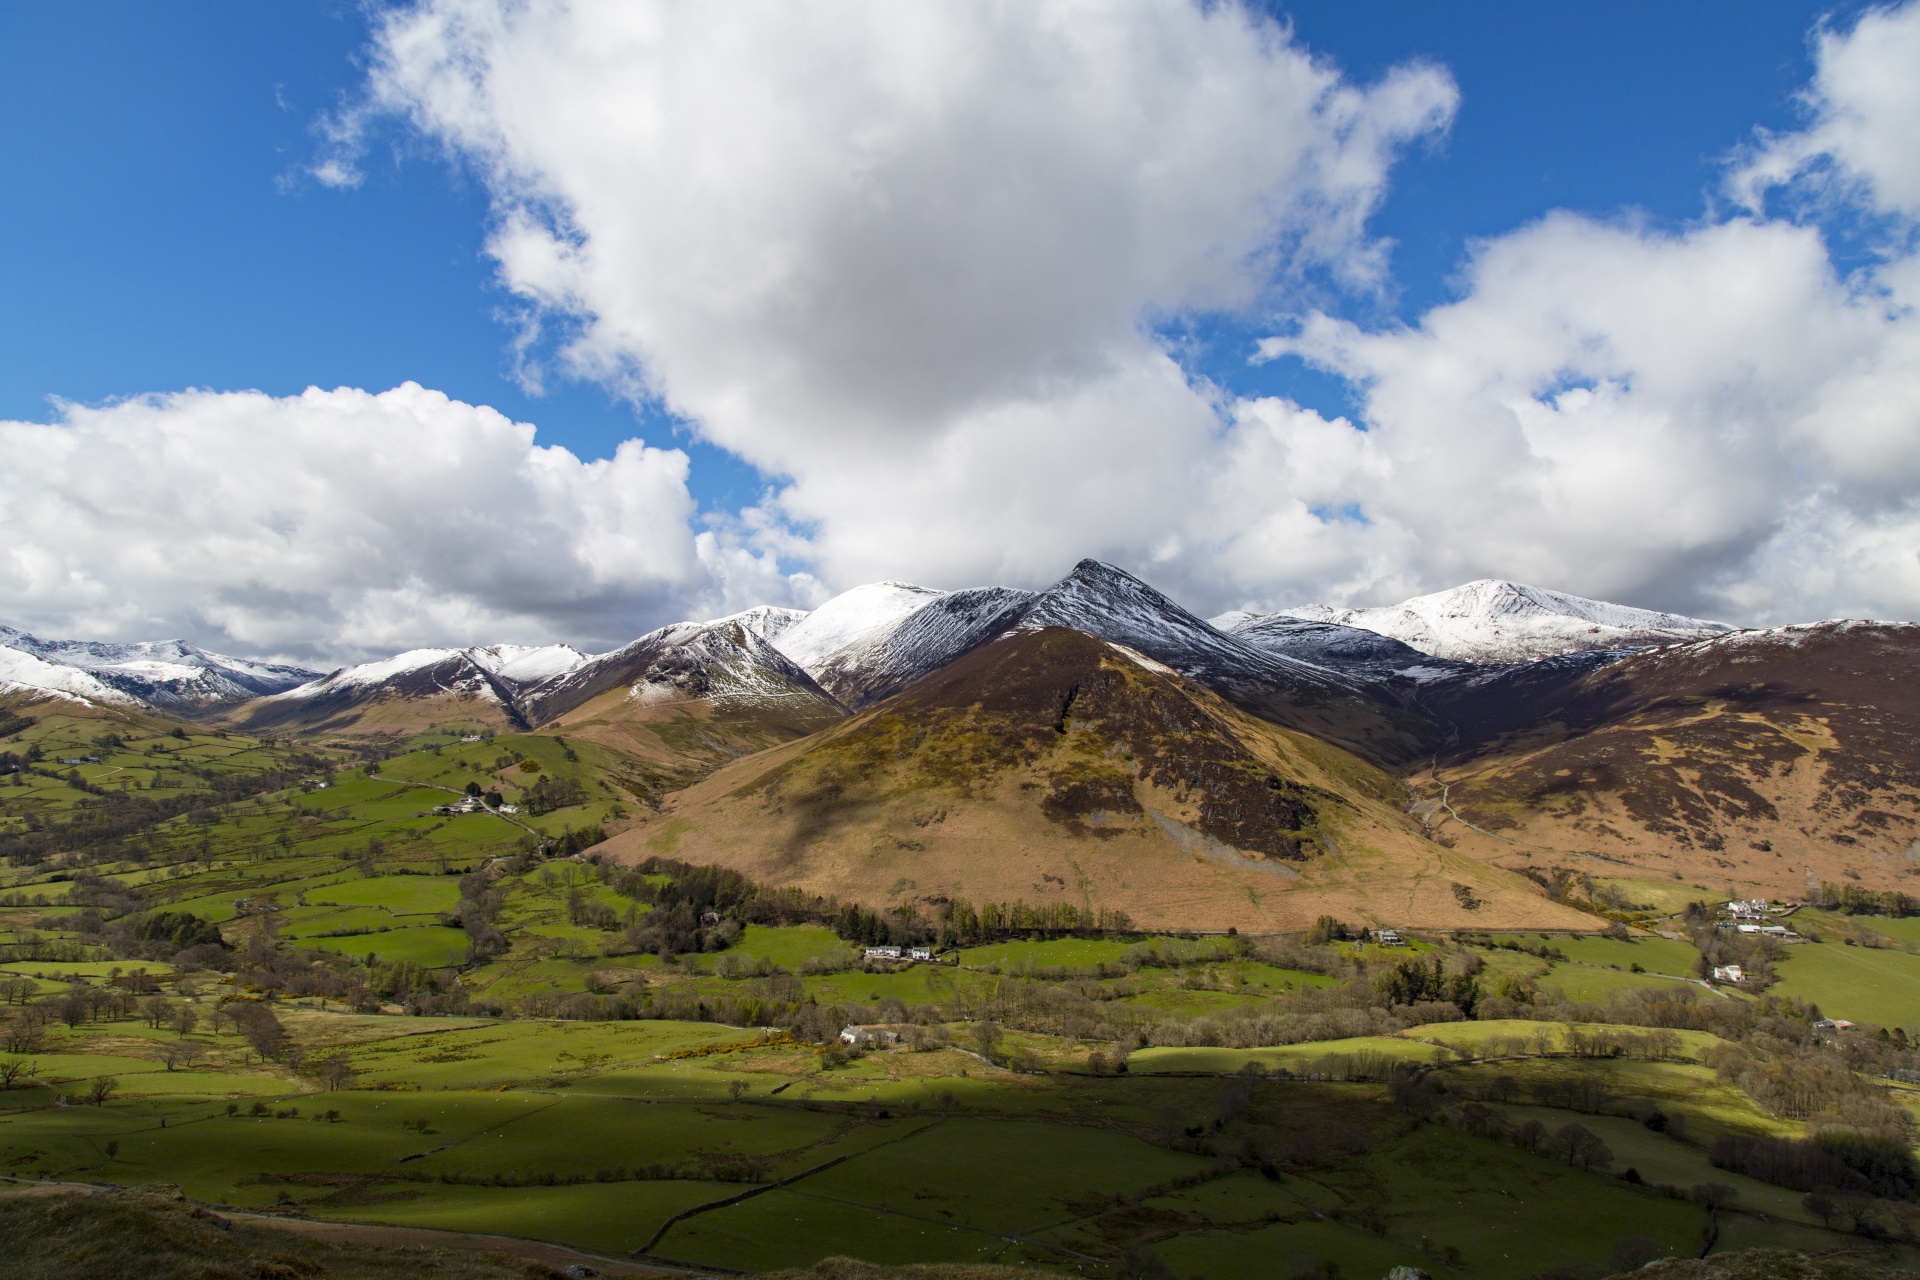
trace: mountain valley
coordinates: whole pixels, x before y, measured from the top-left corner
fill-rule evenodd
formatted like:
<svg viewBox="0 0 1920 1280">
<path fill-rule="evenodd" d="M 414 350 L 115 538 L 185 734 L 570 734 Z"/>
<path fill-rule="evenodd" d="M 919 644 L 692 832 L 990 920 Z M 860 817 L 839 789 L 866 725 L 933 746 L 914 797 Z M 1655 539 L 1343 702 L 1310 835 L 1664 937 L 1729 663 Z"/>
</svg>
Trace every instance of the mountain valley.
<svg viewBox="0 0 1920 1280">
<path fill-rule="evenodd" d="M 563 645 L 424 649 L 326 674 L 218 656 L 179 642 L 127 645 L 43 641 L 16 631 L 0 632 L 0 698 L 25 711 L 49 699 L 84 714 L 170 716 L 245 734 L 379 750 L 379 744 L 457 724 L 488 734 L 545 733 L 596 745 L 633 812 L 611 828 L 606 855 L 631 860 L 667 853 L 879 907 L 935 908 L 955 898 L 1067 903 L 1172 928 L 1297 930 L 1328 911 L 1406 927 L 1578 927 L 1553 885 L 1555 872 L 1630 881 L 1624 899 L 1659 881 L 1786 897 L 1829 882 L 1898 893 L 1920 872 L 1920 810 L 1911 763 L 1919 723 L 1899 674 L 1920 655 L 1920 627 L 1826 623 L 1761 633 L 1503 583 L 1481 582 L 1377 610 L 1229 613 L 1206 623 L 1134 576 L 1088 560 L 1051 588 L 937 591 L 891 582 L 856 588 L 810 611 L 763 607 L 711 622 L 673 624 L 598 656 Z"/>
</svg>

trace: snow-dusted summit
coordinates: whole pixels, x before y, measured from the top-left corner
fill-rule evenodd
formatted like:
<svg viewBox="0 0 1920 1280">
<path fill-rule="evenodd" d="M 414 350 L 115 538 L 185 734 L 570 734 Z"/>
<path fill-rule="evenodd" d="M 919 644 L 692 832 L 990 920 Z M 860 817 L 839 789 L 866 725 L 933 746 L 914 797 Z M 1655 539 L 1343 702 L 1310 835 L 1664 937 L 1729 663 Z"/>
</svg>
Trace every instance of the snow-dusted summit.
<svg viewBox="0 0 1920 1280">
<path fill-rule="evenodd" d="M 277 693 L 315 678 L 318 673 L 297 667 L 253 661 L 210 652 L 179 640 L 127 643 L 43 639 L 0 625 L 0 690 L 40 691 L 106 705 L 143 706 L 179 714 L 207 710 Z"/>
<path fill-rule="evenodd" d="M 574 670 L 529 689 L 517 702 L 528 723 L 544 724 L 613 690 L 625 688 L 625 701 L 645 704 L 697 700 L 732 711 L 748 710 L 799 719 L 829 721 L 845 713 L 845 709 L 767 639 L 768 631 L 778 634 L 801 616 L 797 611 L 762 608 L 707 623 L 681 622 L 658 629 L 618 649 L 588 659 Z"/>
<path fill-rule="evenodd" d="M 1320 605 L 1291 608 L 1272 615 L 1359 628 L 1392 638 L 1435 657 L 1480 664 L 1514 663 L 1588 650 L 1635 648 L 1729 632 L 1734 629 L 1719 622 L 1601 602 L 1574 595 L 1493 579 L 1485 579 L 1392 605 L 1357 610 Z M 1216 627 L 1240 632 L 1263 621 L 1261 616 L 1235 612 L 1214 619 Z"/>
<path fill-rule="evenodd" d="M 1014 622 L 1033 594 L 1012 588 L 990 587 L 947 592 L 892 581 L 857 587 L 822 604 L 774 640 L 775 646 L 843 704 L 858 708 L 892 695 L 919 677 L 937 669 Z"/>
</svg>

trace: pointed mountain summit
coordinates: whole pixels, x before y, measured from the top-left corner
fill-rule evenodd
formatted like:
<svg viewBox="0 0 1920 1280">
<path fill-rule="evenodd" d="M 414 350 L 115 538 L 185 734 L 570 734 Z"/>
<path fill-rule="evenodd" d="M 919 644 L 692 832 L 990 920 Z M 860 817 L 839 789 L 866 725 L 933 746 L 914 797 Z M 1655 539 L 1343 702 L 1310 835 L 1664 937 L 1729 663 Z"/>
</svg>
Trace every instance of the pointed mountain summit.
<svg viewBox="0 0 1920 1280">
<path fill-rule="evenodd" d="M 1063 581 L 1033 597 L 1017 624 L 1022 630 L 1048 626 L 1071 627 L 1133 649 L 1206 686 L 1239 707 L 1271 722 L 1318 735 L 1378 762 L 1400 762 L 1430 749 L 1433 728 L 1358 681 L 1281 653 L 1273 652 L 1215 628 L 1132 574 L 1090 558 L 1080 562 Z"/>
<path fill-rule="evenodd" d="M 607 747 L 625 761 L 620 782 L 650 804 L 743 755 L 787 743 L 840 722 L 848 710 L 765 638 L 792 623 L 785 610 L 754 610 L 710 623 L 680 623 L 657 630 L 528 692 L 520 703 L 525 720 L 545 731 L 559 732 Z"/>
<path fill-rule="evenodd" d="M 1585 650 L 1638 648 L 1732 631 L 1725 623 L 1624 606 L 1501 580 L 1485 579 L 1392 605 L 1359 609 L 1314 605 L 1285 609 L 1278 615 L 1366 629 L 1397 640 L 1434 657 L 1481 664 L 1525 662 Z"/>
</svg>

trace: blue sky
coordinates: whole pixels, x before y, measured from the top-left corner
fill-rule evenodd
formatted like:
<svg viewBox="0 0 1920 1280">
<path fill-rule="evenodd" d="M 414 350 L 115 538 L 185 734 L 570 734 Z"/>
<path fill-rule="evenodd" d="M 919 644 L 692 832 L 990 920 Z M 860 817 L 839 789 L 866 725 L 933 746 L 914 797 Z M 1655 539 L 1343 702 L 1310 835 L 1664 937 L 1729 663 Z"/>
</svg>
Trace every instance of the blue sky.
<svg viewBox="0 0 1920 1280">
<path fill-rule="evenodd" d="M 302 176 L 318 147 L 314 125 L 356 91 L 364 70 L 368 13 L 351 3 L 196 3 L 0 6 L 0 160 L 17 194 L 0 205 L 0 418 L 48 421 L 50 397 L 85 402 L 191 387 L 294 393 L 309 385 L 383 389 L 409 379 L 539 425 L 542 440 L 597 458 L 634 433 L 692 450 L 691 489 L 704 508 L 731 509 L 759 495 L 754 469 L 599 386 L 559 377 L 531 396 L 515 382 L 504 296 L 482 251 L 488 199 L 469 178 L 422 143 L 388 133 L 356 190 L 331 191 Z M 1411 317 L 1447 296 L 1470 238 L 1500 234 L 1555 207 L 1676 222 L 1699 218 L 1731 151 L 1758 127 L 1791 128 L 1811 65 L 1807 33 L 1820 18 L 1859 7 L 1729 1 L 1718 3 L 1502 4 L 1326 3 L 1274 6 L 1308 47 L 1363 83 L 1414 57 L 1446 66 L 1461 87 L 1460 111 L 1445 139 L 1410 149 L 1372 226 L 1397 242 L 1389 297 L 1342 301 L 1357 315 Z M 1245 358 L 1265 328 L 1246 316 L 1181 325 L 1192 369 L 1238 391 L 1285 394 L 1335 413 L 1350 407 L 1345 386 L 1290 361 L 1253 366 Z"/>
<path fill-rule="evenodd" d="M 1477 4 L 895 3 L 575 4 L 571 0 L 37 5 L 0 1 L 0 443 L 14 469 L 0 500 L 0 620 L 60 636 L 184 636 L 232 651 L 327 660 L 472 640 L 616 643 L 657 624 L 770 602 L 806 606 L 866 580 L 1043 586 L 1089 554 L 1138 571 L 1198 611 L 1382 604 L 1487 576 L 1742 623 L 1920 613 L 1920 76 L 1920 3 Z"/>
</svg>

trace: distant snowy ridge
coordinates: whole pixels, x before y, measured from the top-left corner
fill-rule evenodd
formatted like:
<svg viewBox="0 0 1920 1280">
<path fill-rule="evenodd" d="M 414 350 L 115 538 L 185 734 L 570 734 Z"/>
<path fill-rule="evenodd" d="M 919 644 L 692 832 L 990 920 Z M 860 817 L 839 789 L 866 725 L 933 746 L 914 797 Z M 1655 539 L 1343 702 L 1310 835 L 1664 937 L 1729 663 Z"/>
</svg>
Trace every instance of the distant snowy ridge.
<svg viewBox="0 0 1920 1280">
<path fill-rule="evenodd" d="M 1284 609 L 1273 615 L 1255 615 L 1237 611 L 1213 619 L 1222 630 L 1243 631 L 1268 618 L 1284 617 L 1364 629 L 1399 641 L 1433 657 L 1478 664 L 1516 663 L 1585 650 L 1636 648 L 1730 632 L 1735 629 L 1719 622 L 1613 604 L 1501 580 L 1485 579 L 1384 607 L 1356 609 L 1314 605 Z"/>
<path fill-rule="evenodd" d="M 0 625 L 0 660 L 11 674 L 5 677 L 7 683 L 113 705 L 141 705 L 168 711 L 191 711 L 236 703 L 283 691 L 316 677 L 318 673 L 298 667 L 260 662 L 213 653 L 178 640 L 128 643 L 46 640 Z"/>
<path fill-rule="evenodd" d="M 114 706 L 136 706 L 139 700 L 106 685 L 86 671 L 44 661 L 36 656 L 10 647 L 0 647 L 0 694 L 26 693 L 35 696 L 50 696 L 86 703 Z"/>
<path fill-rule="evenodd" d="M 384 690 L 407 696 L 445 694 L 508 703 L 516 692 L 567 674 L 589 661 L 586 655 L 568 645 L 535 646 L 489 645 L 464 648 L 425 648 L 410 650 L 386 659 L 342 668 L 278 694 L 284 700 L 314 700 L 349 694 L 365 696 Z"/>
</svg>

